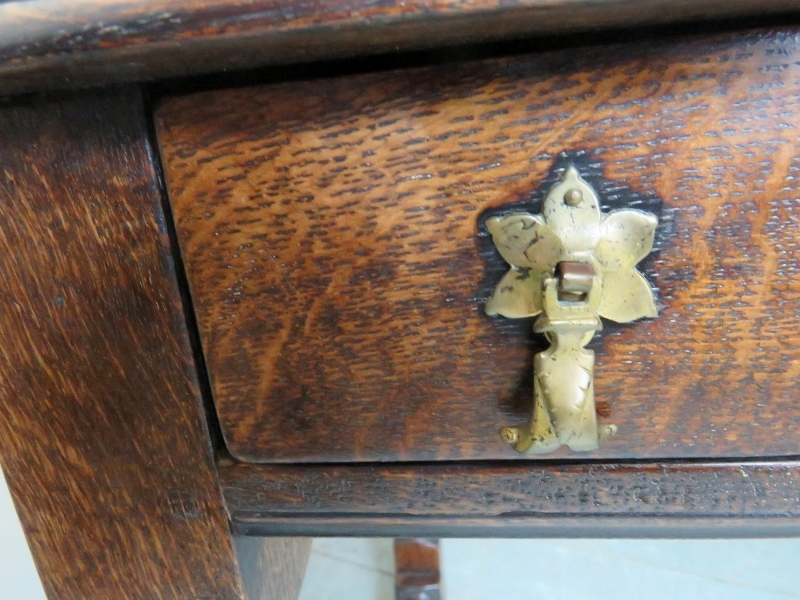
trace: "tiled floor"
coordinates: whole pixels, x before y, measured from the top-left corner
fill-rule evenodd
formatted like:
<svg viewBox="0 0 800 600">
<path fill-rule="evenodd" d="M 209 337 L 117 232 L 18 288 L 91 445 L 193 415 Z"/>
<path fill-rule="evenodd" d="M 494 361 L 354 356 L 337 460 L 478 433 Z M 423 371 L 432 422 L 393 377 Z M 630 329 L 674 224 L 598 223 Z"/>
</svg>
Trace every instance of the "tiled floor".
<svg viewBox="0 0 800 600">
<path fill-rule="evenodd" d="M 441 540 L 442 575 L 445 600 L 641 600 L 782 600 L 800 597 L 800 539 L 784 540 Z M 315 539 L 310 564 L 299 600 L 393 600 L 393 556 L 391 539 Z"/>
</svg>

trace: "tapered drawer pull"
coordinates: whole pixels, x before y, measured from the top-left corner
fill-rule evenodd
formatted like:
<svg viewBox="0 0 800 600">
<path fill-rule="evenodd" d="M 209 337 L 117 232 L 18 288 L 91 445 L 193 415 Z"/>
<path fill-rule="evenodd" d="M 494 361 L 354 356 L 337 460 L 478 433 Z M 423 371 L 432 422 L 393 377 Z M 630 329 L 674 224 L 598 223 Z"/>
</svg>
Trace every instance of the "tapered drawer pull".
<svg viewBox="0 0 800 600">
<path fill-rule="evenodd" d="M 657 220 L 654 214 L 632 209 L 601 212 L 597 195 L 574 167 L 567 167 L 560 182 L 549 189 L 540 215 L 519 212 L 493 217 L 486 222 L 498 251 L 511 266 L 486 303 L 486 314 L 517 318 L 539 316 L 534 323 L 534 331 L 545 334 L 552 346 L 534 356 L 534 399 L 531 420 L 523 426 L 503 428 L 501 434 L 519 453 L 548 454 L 564 444 L 574 451 L 596 450 L 607 436 L 616 432 L 614 424 L 598 426 L 594 398 L 594 352 L 583 348 L 602 327 L 600 316 L 621 323 L 658 316 L 652 288 L 634 266 L 652 251 Z"/>
</svg>

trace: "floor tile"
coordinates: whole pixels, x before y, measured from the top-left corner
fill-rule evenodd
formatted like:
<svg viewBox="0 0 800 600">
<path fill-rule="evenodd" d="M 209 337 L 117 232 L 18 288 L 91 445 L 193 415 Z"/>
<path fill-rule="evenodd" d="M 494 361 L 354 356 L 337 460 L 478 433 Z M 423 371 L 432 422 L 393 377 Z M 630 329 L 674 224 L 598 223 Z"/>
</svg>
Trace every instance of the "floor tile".
<svg viewBox="0 0 800 600">
<path fill-rule="evenodd" d="M 313 543 L 310 561 L 298 600 L 394 600 L 393 548 L 391 540 L 346 538 L 338 539 L 316 538 Z"/>
<path fill-rule="evenodd" d="M 731 540 L 715 545 L 705 541 L 513 540 L 442 540 L 442 571 L 445 600 L 520 600 L 543 595 L 550 600 L 673 600 L 783 600 L 800 597 L 800 580 L 796 573 L 778 575 L 783 565 L 775 564 L 766 548 L 780 540 L 764 541 L 762 558 L 753 558 L 750 553 L 758 547 L 749 540 Z M 796 548 L 791 555 L 797 556 L 800 545 L 796 540 L 789 540 Z M 749 564 L 749 568 L 737 571 L 738 565 Z M 778 544 L 784 550 L 792 544 Z"/>
<path fill-rule="evenodd" d="M 394 561 L 393 538 L 315 538 L 312 545 L 312 553 L 319 554 L 385 573 L 394 577 Z"/>
<path fill-rule="evenodd" d="M 746 586 L 792 597 L 800 598 L 800 574 L 797 567 L 797 561 L 800 554 L 800 539 L 752 539 L 748 540 L 559 540 L 555 542 L 569 547 L 575 551 L 599 552 L 607 556 L 640 564 L 698 576 L 735 586 Z"/>
</svg>

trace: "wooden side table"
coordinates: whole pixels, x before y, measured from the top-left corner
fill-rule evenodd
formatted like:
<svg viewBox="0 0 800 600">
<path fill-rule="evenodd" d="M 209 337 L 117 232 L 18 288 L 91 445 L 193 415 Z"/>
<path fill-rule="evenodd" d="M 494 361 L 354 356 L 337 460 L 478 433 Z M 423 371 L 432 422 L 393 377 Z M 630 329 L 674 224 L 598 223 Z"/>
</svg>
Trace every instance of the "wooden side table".
<svg viewBox="0 0 800 600">
<path fill-rule="evenodd" d="M 55 599 L 295 599 L 306 567 L 311 535 L 470 536 L 796 535 L 800 529 L 800 465 L 796 431 L 797 329 L 796 199 L 797 147 L 794 130 L 797 93 L 796 2 L 579 2 L 339 1 L 329 3 L 161 1 L 63 3 L 41 0 L 0 3 L 0 458 L 47 595 Z M 258 99 L 262 110 L 274 89 L 224 93 L 219 90 L 283 81 L 289 90 L 316 89 L 337 102 L 317 106 L 307 132 L 292 119 L 297 106 L 289 99 L 272 121 L 292 133 L 284 146 L 334 139 L 326 115 L 358 121 L 365 98 L 445 137 L 435 116 L 467 105 L 478 125 L 526 110 L 531 120 L 551 118 L 553 132 L 534 142 L 550 154 L 526 155 L 526 170 L 539 169 L 568 138 L 573 158 L 584 151 L 558 127 L 593 127 L 617 176 L 663 202 L 660 255 L 650 272 L 671 295 L 662 299 L 697 335 L 685 354 L 663 350 L 679 331 L 665 319 L 633 358 L 620 345 L 634 329 L 617 328 L 605 339 L 628 369 L 604 381 L 622 397 L 627 375 L 681 368 L 687 398 L 697 401 L 682 420 L 670 412 L 675 405 L 640 399 L 660 395 L 656 379 L 628 387 L 638 394 L 626 440 L 639 435 L 646 453 L 613 441 L 596 455 L 517 456 L 500 438 L 495 422 L 465 416 L 469 401 L 448 405 L 466 425 L 463 445 L 451 444 L 418 417 L 420 444 L 372 443 L 364 427 L 388 432 L 387 420 L 342 422 L 367 442 L 338 441 L 336 456 L 317 452 L 332 436 L 323 423 L 310 456 L 264 437 L 247 419 L 270 418 L 261 394 L 225 395 L 236 410 L 219 412 L 218 364 L 208 365 L 208 331 L 189 284 L 203 244 L 185 246 L 175 222 L 208 199 L 183 195 L 180 205 L 170 204 L 201 171 L 208 188 L 231 206 L 228 185 L 277 186 L 256 176 L 269 132 L 241 133 L 238 112 L 228 125 L 235 142 L 216 153 L 218 138 L 164 138 L 164 120 L 196 110 L 198 131 L 226 120 L 206 98 Z M 425 169 L 404 175 L 391 170 L 404 159 L 379 140 L 362 149 L 361 162 L 379 162 L 403 183 L 447 180 L 463 194 L 468 235 L 445 249 L 459 252 L 458 297 L 476 315 L 485 302 L 461 273 L 508 271 L 473 212 L 533 203 L 528 172 L 487 180 L 507 139 L 498 133 L 473 144 L 419 136 L 405 141 Z M 477 58 L 508 54 L 501 62 L 460 64 L 442 97 L 418 71 L 367 77 L 362 89 L 329 79 L 306 87 L 297 81 L 443 61 L 438 53 L 384 54 L 439 49 L 453 60 L 467 45 Z M 742 20 L 695 27 L 687 41 L 683 29 L 625 30 L 639 45 L 618 44 L 620 33 L 588 33 L 602 27 L 644 27 L 708 16 L 734 17 L 775 13 L 754 32 Z M 470 378 L 445 358 L 440 373 L 395 380 L 395 393 L 406 385 L 442 389 Z M 430 585 L 406 573 L 430 547 L 398 543 L 400 588 Z M 520 363 L 518 388 L 534 387 L 529 370 L 536 341 L 521 337 L 507 347 Z M 583 108 L 559 117 L 558 103 L 578 84 L 590 85 Z M 446 144 L 454 153 L 483 150 L 488 158 L 462 178 L 463 160 L 440 154 Z M 349 154 L 336 151 L 322 167 L 321 191 L 338 176 Z M 521 412 L 510 395 L 482 406 L 491 419 Z M 294 381 L 280 382 L 297 393 L 299 410 L 282 418 L 302 429 L 304 389 Z M 253 355 L 244 338 L 224 356 L 236 368 Z M 668 422 L 679 435 L 673 445 L 648 435 Z M 246 215 L 222 220 L 232 238 L 248 226 Z M 242 424 L 234 440 L 221 422 L 234 413 Z M 342 361 L 364 362 L 356 347 L 342 344 Z M 472 71 L 483 73 L 480 92 L 464 93 Z M 488 47 L 478 42 L 500 42 L 526 35 L 540 41 Z M 410 423 L 411 405 L 384 403 Z M 600 111 L 625 118 L 602 130 Z M 506 194 L 493 204 L 482 195 L 489 186 Z M 712 107 L 741 108 L 740 121 Z M 459 329 L 452 324 L 428 329 L 446 336 Z M 343 377 L 331 383 L 334 393 L 354 383 Z M 622 404 L 598 404 L 601 419 Z M 358 122 L 348 132 L 358 132 L 380 124 Z M 518 56 L 545 46 L 555 53 Z M 409 197 L 395 186 L 391 201 Z M 174 98 L 204 89 L 211 95 Z M 507 102 L 505 114 L 486 107 Z M 415 299 L 401 289 L 400 305 Z M 537 84 L 538 100 L 524 95 Z M 723 395 L 718 407 L 702 402 Z M 683 263 L 667 253 L 679 247 Z M 331 200 L 320 191 L 317 208 Z M 487 439 L 470 438 L 485 427 Z"/>
</svg>

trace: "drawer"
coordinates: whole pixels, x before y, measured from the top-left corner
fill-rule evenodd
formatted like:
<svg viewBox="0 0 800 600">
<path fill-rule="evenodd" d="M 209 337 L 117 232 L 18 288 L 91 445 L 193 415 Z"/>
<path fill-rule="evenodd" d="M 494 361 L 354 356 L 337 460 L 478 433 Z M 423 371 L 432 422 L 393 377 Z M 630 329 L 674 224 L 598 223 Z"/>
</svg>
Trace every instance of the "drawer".
<svg viewBox="0 0 800 600">
<path fill-rule="evenodd" d="M 800 122 L 800 55 L 795 31 L 760 31 L 747 34 L 574 49 L 533 55 L 215 91 L 165 99 L 156 110 L 156 122 L 169 193 L 217 411 L 228 450 L 248 462 L 334 462 L 379 461 L 774 457 L 798 454 L 800 352 L 799 153 L 796 125 Z M 534 389 L 533 357 L 549 345 L 533 328 L 534 319 L 487 315 L 486 303 L 509 268 L 486 226 L 489 219 L 519 211 L 540 213 L 545 196 L 572 165 L 596 192 L 603 210 L 636 209 L 658 216 L 653 250 L 637 267 L 654 289 L 658 316 L 622 325 L 607 321 L 587 347 L 595 352 L 594 390 L 599 424 L 614 424 L 617 431 L 596 450 L 577 454 L 565 446 L 547 455 L 518 454 L 500 435 L 502 428 L 530 418 Z"/>
</svg>

